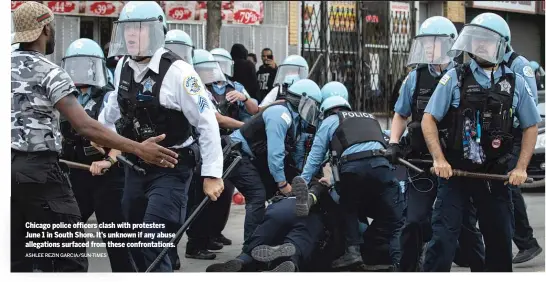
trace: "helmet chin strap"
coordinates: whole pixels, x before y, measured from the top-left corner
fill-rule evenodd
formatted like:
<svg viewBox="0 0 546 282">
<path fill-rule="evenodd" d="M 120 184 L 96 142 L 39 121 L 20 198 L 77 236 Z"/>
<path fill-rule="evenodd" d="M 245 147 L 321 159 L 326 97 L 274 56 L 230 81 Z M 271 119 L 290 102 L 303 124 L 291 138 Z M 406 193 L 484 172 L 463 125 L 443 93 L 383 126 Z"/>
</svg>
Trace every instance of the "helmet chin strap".
<svg viewBox="0 0 546 282">
<path fill-rule="evenodd" d="M 140 62 L 144 60 L 152 58 L 149 56 L 131 56 L 131 60 L 132 59 L 137 62 Z"/>
<path fill-rule="evenodd" d="M 471 58 L 475 60 L 478 65 L 483 68 L 494 68 L 498 65 L 497 64 L 489 62 L 490 61 L 483 60 L 477 56 L 474 55 L 470 53 L 468 53 Z"/>
</svg>

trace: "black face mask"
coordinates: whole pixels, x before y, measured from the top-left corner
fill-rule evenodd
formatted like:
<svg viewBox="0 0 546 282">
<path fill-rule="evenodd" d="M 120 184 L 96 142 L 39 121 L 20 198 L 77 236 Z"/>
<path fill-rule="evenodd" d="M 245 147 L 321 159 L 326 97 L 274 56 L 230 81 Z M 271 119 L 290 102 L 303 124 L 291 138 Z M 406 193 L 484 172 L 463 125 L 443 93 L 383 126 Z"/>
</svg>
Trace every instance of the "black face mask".
<svg viewBox="0 0 546 282">
<path fill-rule="evenodd" d="M 480 67 L 485 68 L 490 68 L 495 66 L 497 64 L 492 63 L 481 58 L 470 53 L 469 52 L 469 56 L 476 61 L 476 62 Z"/>
<path fill-rule="evenodd" d="M 45 55 L 49 55 L 53 53 L 55 48 L 55 32 L 54 28 L 50 27 L 50 30 L 51 34 L 47 42 L 46 41 L 46 46 Z"/>
</svg>

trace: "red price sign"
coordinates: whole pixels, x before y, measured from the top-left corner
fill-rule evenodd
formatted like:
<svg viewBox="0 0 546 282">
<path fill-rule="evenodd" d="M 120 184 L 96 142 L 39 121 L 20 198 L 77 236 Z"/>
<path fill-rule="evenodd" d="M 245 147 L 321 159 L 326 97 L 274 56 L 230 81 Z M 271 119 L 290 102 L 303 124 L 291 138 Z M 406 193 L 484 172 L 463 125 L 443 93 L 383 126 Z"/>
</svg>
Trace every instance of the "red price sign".
<svg viewBox="0 0 546 282">
<path fill-rule="evenodd" d="M 222 12 L 221 10 L 221 20 L 224 21 L 226 20 L 226 15 L 223 10 Z M 205 10 L 204 15 L 204 20 L 207 20 L 207 13 Z"/>
<path fill-rule="evenodd" d="M 192 16 L 192 11 L 184 8 L 185 7 L 177 7 L 169 10 L 168 15 L 169 13 L 169 16 L 176 20 L 186 20 L 191 18 Z"/>
<path fill-rule="evenodd" d="M 71 1 L 47 1 L 47 6 L 55 13 L 69 13 L 74 11 L 76 7 L 76 5 Z"/>
<path fill-rule="evenodd" d="M 11 1 L 11 9 L 12 11 L 16 9 L 22 4 L 26 1 Z"/>
<path fill-rule="evenodd" d="M 101 2 L 93 2 L 89 7 L 90 12 L 97 15 L 106 16 L 111 15 L 116 12 L 116 6 L 113 4 L 109 2 L 99 1 Z"/>
<path fill-rule="evenodd" d="M 259 21 L 259 15 L 256 11 L 248 9 L 241 9 L 243 10 L 238 10 L 234 15 L 234 21 L 238 23 L 249 24 L 253 24 Z"/>
</svg>

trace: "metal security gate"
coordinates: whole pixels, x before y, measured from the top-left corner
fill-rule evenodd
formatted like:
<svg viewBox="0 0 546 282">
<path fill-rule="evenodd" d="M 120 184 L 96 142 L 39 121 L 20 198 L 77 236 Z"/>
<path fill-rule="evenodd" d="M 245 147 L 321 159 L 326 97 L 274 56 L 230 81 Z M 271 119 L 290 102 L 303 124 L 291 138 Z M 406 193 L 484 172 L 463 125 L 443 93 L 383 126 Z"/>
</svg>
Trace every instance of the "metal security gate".
<svg viewBox="0 0 546 282">
<path fill-rule="evenodd" d="M 301 1 L 302 7 L 302 29 L 301 37 L 302 47 L 301 54 L 308 62 L 311 67 L 317 62 L 315 68 L 309 76 L 321 86 L 332 80 L 342 82 L 350 92 L 350 102 L 354 110 L 370 112 L 379 115 L 390 115 L 397 95 L 392 93 L 395 82 L 407 74 L 405 66 L 415 28 L 414 24 L 415 12 L 412 2 L 315 1 Z"/>
</svg>

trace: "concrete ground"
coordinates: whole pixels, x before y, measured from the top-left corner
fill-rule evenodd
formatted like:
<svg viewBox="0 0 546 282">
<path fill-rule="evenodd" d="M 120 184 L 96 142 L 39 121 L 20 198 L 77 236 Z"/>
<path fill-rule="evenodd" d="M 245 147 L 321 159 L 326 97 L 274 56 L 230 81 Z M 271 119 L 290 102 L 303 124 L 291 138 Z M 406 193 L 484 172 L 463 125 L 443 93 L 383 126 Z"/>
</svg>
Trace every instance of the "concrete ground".
<svg viewBox="0 0 546 282">
<path fill-rule="evenodd" d="M 244 212 L 244 206 L 233 205 L 227 226 L 223 233 L 225 236 L 233 241 L 233 246 L 226 246 L 221 250 L 216 252 L 217 258 L 211 261 L 190 259 L 184 257 L 187 238 L 184 236 L 181 242 L 178 246 L 178 252 L 182 261 L 182 272 L 204 272 L 207 266 L 211 264 L 221 262 L 233 258 L 239 254 L 241 250 L 243 230 Z M 545 247 L 545 198 L 544 193 L 532 193 L 534 194 L 525 193 L 524 196 L 531 225 L 534 229 L 534 235 L 543 249 Z M 519 272 L 545 272 L 545 255 L 544 252 L 529 262 L 514 265 L 514 271 Z M 111 271 L 108 259 L 104 258 L 89 258 L 89 272 L 109 272 Z M 459 267 L 454 264 L 451 271 L 460 272 L 469 271 L 469 269 Z M 88 249 L 88 252 L 106 252 L 103 248 L 95 248 L 93 249 Z M 518 250 L 514 244 L 512 249 L 515 255 Z M 94 232 L 99 231 L 90 229 L 86 232 Z"/>
</svg>

